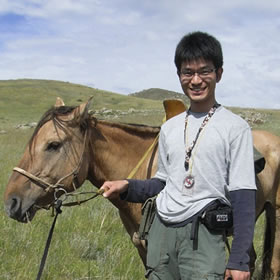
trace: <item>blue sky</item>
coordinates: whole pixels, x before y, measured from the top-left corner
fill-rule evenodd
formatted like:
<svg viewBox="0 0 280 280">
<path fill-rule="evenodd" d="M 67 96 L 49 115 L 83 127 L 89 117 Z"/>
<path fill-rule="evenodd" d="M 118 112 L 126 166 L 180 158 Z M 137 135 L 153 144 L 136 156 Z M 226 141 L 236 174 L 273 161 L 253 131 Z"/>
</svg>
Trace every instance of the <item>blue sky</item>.
<svg viewBox="0 0 280 280">
<path fill-rule="evenodd" d="M 127 94 L 150 88 L 159 88 L 182 92 L 177 76 L 173 60 L 176 46 L 183 35 L 189 32 L 199 30 L 207 32 L 215 36 L 222 43 L 224 56 L 224 74 L 216 92 L 218 102 L 228 106 L 232 106 L 280 109 L 280 1 L 270 0 L 263 1 L 255 0 L 215 1 L 193 0 L 65 0 L 0 0 L 0 80 L 25 78 L 58 80 L 81 84 L 118 93 Z"/>
</svg>

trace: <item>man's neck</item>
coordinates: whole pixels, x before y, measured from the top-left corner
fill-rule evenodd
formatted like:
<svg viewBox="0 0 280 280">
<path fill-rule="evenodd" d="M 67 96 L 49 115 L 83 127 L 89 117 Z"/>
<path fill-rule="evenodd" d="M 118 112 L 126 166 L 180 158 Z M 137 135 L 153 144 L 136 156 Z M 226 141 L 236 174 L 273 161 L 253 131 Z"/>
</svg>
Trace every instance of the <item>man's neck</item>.
<svg viewBox="0 0 280 280">
<path fill-rule="evenodd" d="M 214 101 L 210 103 L 203 103 L 195 102 L 191 102 L 190 106 L 190 110 L 193 112 L 198 113 L 204 113 L 209 112 L 212 107 L 218 102 Z"/>
</svg>

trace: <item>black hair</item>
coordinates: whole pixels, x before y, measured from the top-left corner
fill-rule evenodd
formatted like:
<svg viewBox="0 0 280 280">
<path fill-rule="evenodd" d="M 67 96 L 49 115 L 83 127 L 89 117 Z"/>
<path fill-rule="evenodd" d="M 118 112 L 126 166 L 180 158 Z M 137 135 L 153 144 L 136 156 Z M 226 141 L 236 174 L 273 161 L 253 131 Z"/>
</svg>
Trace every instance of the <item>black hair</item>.
<svg viewBox="0 0 280 280">
<path fill-rule="evenodd" d="M 222 48 L 220 42 L 214 37 L 208 34 L 203 32 L 197 31 L 198 32 L 193 32 L 186 35 L 181 39 L 176 48 L 174 61 L 178 72 L 180 72 L 182 63 L 185 62 L 189 62 L 196 61 L 200 59 L 204 59 L 204 60 L 213 62 L 215 68 L 217 69 L 223 66 L 223 59 Z"/>
</svg>

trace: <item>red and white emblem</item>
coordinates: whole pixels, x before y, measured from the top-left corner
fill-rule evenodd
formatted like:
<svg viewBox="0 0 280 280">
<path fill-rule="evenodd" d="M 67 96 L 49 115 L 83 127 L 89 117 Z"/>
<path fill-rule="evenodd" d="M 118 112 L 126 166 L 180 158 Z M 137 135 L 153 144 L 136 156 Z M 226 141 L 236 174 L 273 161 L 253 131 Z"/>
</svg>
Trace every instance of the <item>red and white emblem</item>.
<svg viewBox="0 0 280 280">
<path fill-rule="evenodd" d="M 188 175 L 185 179 L 184 181 L 184 185 L 186 188 L 190 188 L 193 187 L 194 183 L 194 177 L 192 175 Z"/>
</svg>

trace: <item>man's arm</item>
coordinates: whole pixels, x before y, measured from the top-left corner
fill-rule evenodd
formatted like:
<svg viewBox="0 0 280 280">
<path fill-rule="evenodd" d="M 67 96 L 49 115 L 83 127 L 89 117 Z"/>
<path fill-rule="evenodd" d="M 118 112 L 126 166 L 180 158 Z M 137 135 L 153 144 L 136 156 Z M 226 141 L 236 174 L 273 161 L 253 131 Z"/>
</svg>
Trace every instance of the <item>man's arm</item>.
<svg viewBox="0 0 280 280">
<path fill-rule="evenodd" d="M 161 180 L 157 178 L 151 178 L 153 179 L 142 180 L 138 180 L 132 179 L 128 180 L 129 184 L 129 186 L 126 192 L 121 194 L 121 199 L 123 199 L 130 202 L 138 202 L 142 203 L 146 201 L 147 199 L 156 195 L 165 187 L 165 181 Z"/>
<path fill-rule="evenodd" d="M 230 149 L 228 186 L 229 196 L 233 209 L 233 238 L 232 247 L 228 261 L 225 280 L 230 275 L 235 280 L 250 280 L 249 261 L 249 252 L 252 246 L 255 221 L 256 195 L 255 172 L 254 167 L 253 142 L 251 130 L 247 123 L 243 128 L 233 131 L 232 138 L 230 142 Z"/>
<path fill-rule="evenodd" d="M 232 246 L 227 266 L 227 269 L 233 270 L 244 271 L 249 271 L 249 252 L 251 248 L 253 240 L 255 220 L 256 196 L 256 190 L 243 189 L 229 192 L 230 200 L 232 205 L 233 211 L 234 229 Z"/>
<path fill-rule="evenodd" d="M 165 186 L 165 181 L 161 180 L 157 178 L 151 178 L 153 179 L 142 180 L 130 179 L 126 180 L 112 181 L 107 181 L 102 185 L 101 189 L 104 190 L 103 196 L 110 199 L 116 198 L 118 195 L 122 199 L 131 202 L 135 202 L 142 203 L 146 201 L 150 197 L 157 195 Z"/>
</svg>

